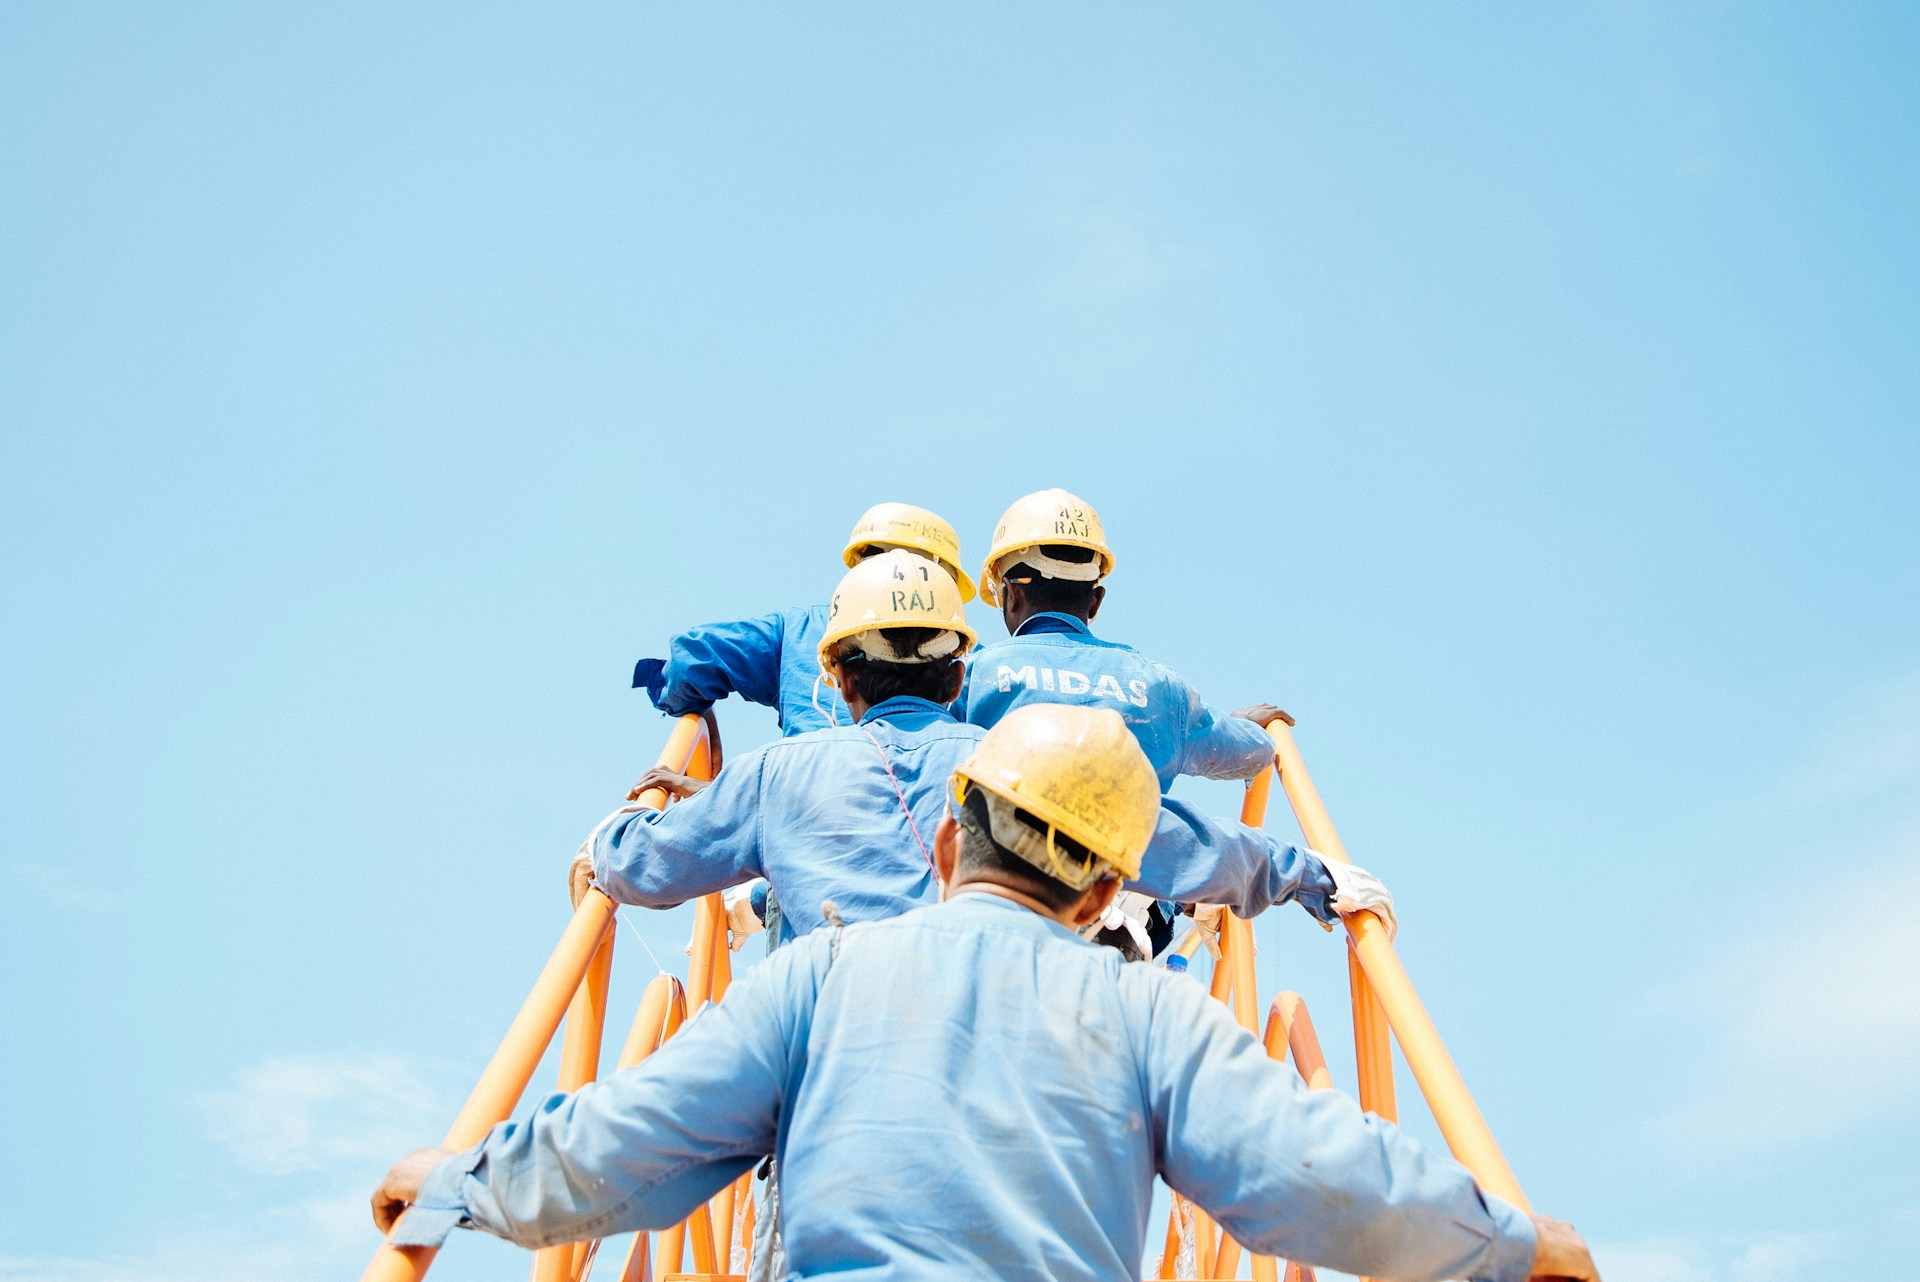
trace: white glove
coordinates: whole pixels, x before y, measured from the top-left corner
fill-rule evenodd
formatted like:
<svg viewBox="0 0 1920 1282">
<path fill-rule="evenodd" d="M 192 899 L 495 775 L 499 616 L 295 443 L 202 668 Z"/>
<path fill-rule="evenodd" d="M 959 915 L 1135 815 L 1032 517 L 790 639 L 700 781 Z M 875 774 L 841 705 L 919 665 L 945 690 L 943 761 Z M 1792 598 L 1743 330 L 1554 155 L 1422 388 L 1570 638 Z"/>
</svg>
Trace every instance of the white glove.
<svg viewBox="0 0 1920 1282">
<path fill-rule="evenodd" d="M 1110 902 L 1102 917 L 1082 928 L 1081 935 L 1092 940 L 1105 930 L 1118 930 L 1128 935 L 1145 960 L 1153 957 L 1153 948 L 1145 927 L 1147 912 L 1153 902 L 1151 897 L 1135 892 L 1122 891 Z"/>
<path fill-rule="evenodd" d="M 1344 916 L 1363 911 L 1372 911 L 1387 929 L 1390 941 L 1397 933 L 1397 922 L 1394 912 L 1392 895 L 1378 878 L 1359 866 L 1313 853 L 1321 859 L 1335 885 L 1335 890 L 1329 906 Z"/>
<path fill-rule="evenodd" d="M 569 891 L 573 905 L 577 908 L 588 887 L 593 883 L 592 864 L 592 851 L 602 832 L 623 817 L 647 808 L 635 802 L 629 802 L 624 804 L 601 821 L 577 849 L 569 867 Z"/>
<path fill-rule="evenodd" d="M 1213 957 L 1218 958 L 1222 955 L 1219 939 L 1226 912 L 1225 905 L 1194 904 L 1191 910 L 1191 917 L 1202 941 Z"/>
<path fill-rule="evenodd" d="M 730 932 L 730 950 L 737 952 L 752 935 L 765 930 L 765 923 L 753 912 L 752 895 L 754 887 L 765 884 L 761 878 L 750 882 L 729 888 L 723 894 L 723 903 L 726 909 Z"/>
</svg>

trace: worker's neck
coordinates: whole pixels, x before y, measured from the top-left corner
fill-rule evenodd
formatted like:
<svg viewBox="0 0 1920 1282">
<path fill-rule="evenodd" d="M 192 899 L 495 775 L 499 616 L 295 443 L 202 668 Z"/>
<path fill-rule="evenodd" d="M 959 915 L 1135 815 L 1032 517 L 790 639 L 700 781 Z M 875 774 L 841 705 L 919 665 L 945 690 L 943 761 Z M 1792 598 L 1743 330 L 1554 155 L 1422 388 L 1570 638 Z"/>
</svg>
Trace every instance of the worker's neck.
<svg viewBox="0 0 1920 1282">
<path fill-rule="evenodd" d="M 1089 615 L 1082 612 L 1056 609 L 1044 610 L 1023 606 L 1016 608 L 1009 608 L 1006 612 L 1006 624 L 1009 635 L 1016 635 L 1025 624 L 1039 614 L 1047 613 L 1076 619 L 1084 625 L 1090 625 L 1091 619 Z"/>
<path fill-rule="evenodd" d="M 970 879 L 949 884 L 944 895 L 948 898 L 965 893 L 985 894 L 1009 900 L 1019 904 L 1039 915 L 1061 923 L 1071 929 L 1078 929 L 1082 901 L 1078 900 L 1062 909 L 1053 909 L 1034 897 L 1008 886 L 985 879 Z"/>
</svg>

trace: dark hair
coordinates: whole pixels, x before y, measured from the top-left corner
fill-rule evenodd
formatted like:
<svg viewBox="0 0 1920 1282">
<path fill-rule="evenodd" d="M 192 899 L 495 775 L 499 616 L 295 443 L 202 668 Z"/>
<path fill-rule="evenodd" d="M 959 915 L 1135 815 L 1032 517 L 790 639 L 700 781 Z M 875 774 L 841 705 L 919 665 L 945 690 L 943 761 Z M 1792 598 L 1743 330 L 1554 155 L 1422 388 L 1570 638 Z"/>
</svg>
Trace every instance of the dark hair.
<svg viewBox="0 0 1920 1282">
<path fill-rule="evenodd" d="M 962 661 L 957 658 L 915 663 L 898 663 L 876 660 L 858 649 L 840 655 L 841 674 L 850 691 L 870 705 L 876 705 L 892 698 L 904 696 L 918 697 L 937 703 L 948 702 L 954 673 Z M 911 654 L 942 630 L 929 627 L 884 628 L 881 633 L 897 654 Z"/>
<path fill-rule="evenodd" d="M 1032 897 L 1051 911 L 1059 912 L 1075 904 L 1085 892 L 1068 886 L 992 840 L 986 793 L 976 786 L 969 788 L 957 819 L 960 829 L 955 871 L 956 880 L 976 877 L 1002 885 Z M 1058 834 L 1055 840 L 1063 859 L 1077 863 L 1086 857 L 1085 848 Z M 1030 826 L 1045 827 L 1022 810 L 1015 813 Z"/>
<path fill-rule="evenodd" d="M 1031 566 L 1017 562 L 1005 571 L 1003 577 L 1008 584 L 1019 584 L 1034 612 L 1058 612 L 1085 618 L 1093 608 L 1094 594 L 1099 585 L 1097 581 L 1086 582 L 1046 577 Z M 1083 565 L 1094 560 L 1096 553 L 1090 548 L 1068 545 L 1041 545 L 1036 551 L 1052 559 Z"/>
</svg>

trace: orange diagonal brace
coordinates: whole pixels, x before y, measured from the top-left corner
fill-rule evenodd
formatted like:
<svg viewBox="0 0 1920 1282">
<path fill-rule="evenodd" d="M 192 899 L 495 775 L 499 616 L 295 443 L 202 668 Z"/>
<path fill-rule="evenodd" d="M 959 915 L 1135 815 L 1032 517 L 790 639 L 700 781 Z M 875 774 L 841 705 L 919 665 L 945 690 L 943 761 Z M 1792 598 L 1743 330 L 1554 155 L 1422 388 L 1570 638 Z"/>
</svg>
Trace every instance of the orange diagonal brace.
<svg viewBox="0 0 1920 1282">
<path fill-rule="evenodd" d="M 1357 958 L 1454 1157 L 1470 1170 L 1485 1190 L 1526 1211 L 1531 1208 L 1414 988 L 1379 919 L 1369 912 L 1346 917 L 1353 955 Z M 1345 849 L 1307 772 L 1289 727 L 1277 720 L 1267 727 L 1276 747 L 1281 780 L 1309 845 L 1328 858 L 1347 861 Z"/>
<path fill-rule="evenodd" d="M 442 1142 L 443 1147 L 460 1151 L 476 1145 L 493 1125 L 510 1115 L 537 1067 L 614 920 L 615 904 L 603 893 L 594 888 L 583 896 L 559 943 L 470 1096 Z M 382 1244 L 362 1277 L 362 1282 L 413 1282 L 425 1274 L 437 1253 L 433 1248 L 396 1248 Z M 706 727 L 700 716 L 681 716 L 660 755 L 659 764 L 684 772 L 706 748 Z M 666 805 L 667 793 L 653 788 L 638 798 L 641 804 L 657 808 Z"/>
<path fill-rule="evenodd" d="M 1291 1052 L 1297 1070 L 1310 1090 L 1331 1089 L 1331 1077 L 1307 1007 L 1299 994 L 1288 991 L 1277 994 L 1271 1006 L 1264 1039 L 1269 1056 L 1282 1060 Z"/>
</svg>

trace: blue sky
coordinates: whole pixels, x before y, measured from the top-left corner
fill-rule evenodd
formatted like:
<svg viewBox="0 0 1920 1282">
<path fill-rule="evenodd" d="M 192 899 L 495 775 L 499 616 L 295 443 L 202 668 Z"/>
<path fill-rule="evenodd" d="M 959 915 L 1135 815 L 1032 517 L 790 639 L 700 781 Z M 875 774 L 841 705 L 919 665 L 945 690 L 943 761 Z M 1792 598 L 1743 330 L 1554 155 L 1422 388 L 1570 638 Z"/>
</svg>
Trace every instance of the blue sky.
<svg viewBox="0 0 1920 1282">
<path fill-rule="evenodd" d="M 1119 556 L 1103 630 L 1172 663 L 1221 704 L 1282 703 L 1351 850 L 1399 894 L 1403 954 L 1534 1202 L 1586 1230 L 1611 1282 L 1769 1282 L 1920 1271 L 1920 985 L 1920 563 L 1920 268 L 1920 15 L 1898 5 L 1051 6 L 284 6 L 56 4 L 0 9 L 0 1017 L 1 1277 L 93 1282 L 349 1277 L 375 1242 L 361 1199 L 392 1154 L 438 1137 L 564 922 L 567 857 L 665 735 L 625 675 L 677 626 L 823 598 L 846 527 L 870 502 L 902 498 L 947 513 L 974 558 L 1006 502 L 1060 484 L 1099 507 Z M 1340 948 L 1285 909 L 1259 921 L 1263 985 L 1304 991 L 1348 1084 Z M 518 1255 L 462 1241 L 450 1276 L 524 1277 Z M 678 965 L 686 915 L 627 913 L 661 958 Z M 627 933 L 615 993 L 627 1004 L 653 969 Z M 773 733 L 768 714 L 726 707 L 733 749 Z M 1229 813 L 1231 788 L 1189 790 Z"/>
</svg>

